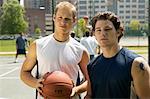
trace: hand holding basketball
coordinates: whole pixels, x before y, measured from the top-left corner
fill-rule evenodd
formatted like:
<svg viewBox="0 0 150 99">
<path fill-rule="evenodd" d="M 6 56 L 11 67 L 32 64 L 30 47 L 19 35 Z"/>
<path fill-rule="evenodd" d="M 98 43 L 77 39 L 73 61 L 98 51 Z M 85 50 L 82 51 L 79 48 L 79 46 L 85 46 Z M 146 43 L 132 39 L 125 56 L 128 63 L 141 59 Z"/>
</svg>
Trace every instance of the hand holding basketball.
<svg viewBox="0 0 150 99">
<path fill-rule="evenodd" d="M 37 91 L 41 93 L 42 93 L 42 89 L 43 85 L 42 82 L 45 80 L 43 78 L 39 78 L 37 81 L 36 86 Z"/>
<path fill-rule="evenodd" d="M 42 96 L 47 99 L 62 98 L 66 99 L 70 98 L 70 95 L 72 91 L 73 85 L 72 81 L 69 76 L 65 73 L 60 71 L 53 71 L 55 72 L 47 73 L 45 74 L 43 78 L 44 78 L 42 90 Z"/>
</svg>

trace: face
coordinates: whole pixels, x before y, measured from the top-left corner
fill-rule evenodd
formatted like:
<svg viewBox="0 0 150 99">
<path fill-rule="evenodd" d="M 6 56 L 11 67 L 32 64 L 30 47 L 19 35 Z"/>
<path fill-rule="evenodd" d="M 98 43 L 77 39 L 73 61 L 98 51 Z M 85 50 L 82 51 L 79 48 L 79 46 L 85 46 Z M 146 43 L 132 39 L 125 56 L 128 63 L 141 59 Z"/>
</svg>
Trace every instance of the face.
<svg viewBox="0 0 150 99">
<path fill-rule="evenodd" d="M 54 17 L 55 27 L 55 31 L 59 33 L 64 33 L 64 34 L 68 33 L 68 35 L 71 30 L 75 21 L 74 17 L 73 19 L 73 14 L 71 10 L 72 9 L 67 8 L 69 7 L 64 7 L 62 8 L 58 8 L 56 15 Z"/>
<path fill-rule="evenodd" d="M 118 36 L 120 35 L 116 30 L 112 22 L 108 20 L 98 20 L 95 25 L 95 33 L 94 31 L 95 35 L 95 36 L 97 40 L 101 47 L 110 47 L 116 45 L 118 45 Z"/>
</svg>

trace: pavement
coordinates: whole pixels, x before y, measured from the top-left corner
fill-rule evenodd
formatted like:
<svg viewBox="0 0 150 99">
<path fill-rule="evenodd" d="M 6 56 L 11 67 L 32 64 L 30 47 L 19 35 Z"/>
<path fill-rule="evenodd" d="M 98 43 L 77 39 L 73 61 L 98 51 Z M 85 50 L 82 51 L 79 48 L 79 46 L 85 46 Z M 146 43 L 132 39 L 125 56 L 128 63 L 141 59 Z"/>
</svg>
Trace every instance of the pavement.
<svg viewBox="0 0 150 99">
<path fill-rule="evenodd" d="M 21 66 L 25 58 L 23 57 L 25 56 L 18 56 L 18 62 L 16 63 L 14 63 L 15 58 L 15 54 L 14 56 L 0 56 L 0 99 L 35 99 L 35 89 L 34 89 L 30 87 L 29 87 L 23 83 L 20 79 L 20 76 L 19 78 Z"/>
<path fill-rule="evenodd" d="M 19 74 L 20 76 L 20 72 L 22 64 L 25 59 L 24 55 L 22 55 L 18 56 L 18 61 L 17 63 L 13 62 L 15 61 L 15 54 L 14 56 L 10 55 L 12 56 L 0 56 L 0 99 L 35 99 L 35 89 L 28 86 L 24 83 L 21 80 Z M 81 95 L 83 96 L 82 97 L 86 94 L 85 93 Z M 9 54 L 7 53 L 0 53 L 3 54 Z M 13 54 L 15 53 L 11 52 L 9 52 Z M 35 72 L 35 69 L 32 71 Z"/>
<path fill-rule="evenodd" d="M 0 52 L 0 99 L 35 99 L 35 89 L 32 88 L 23 83 L 20 79 L 19 74 L 20 76 L 20 71 L 22 64 L 25 59 L 24 55 L 19 55 L 18 58 L 18 62 L 16 63 L 14 63 L 15 59 L 15 56 L 16 52 Z M 143 52 L 146 54 L 141 54 L 141 56 L 145 57 L 146 60 L 148 60 L 148 50 L 132 50 L 135 52 Z M 138 44 L 142 44 L 144 43 L 139 43 L 138 41 Z M 121 44 L 124 44 L 122 41 Z M 148 44 L 146 43 L 145 43 L 143 44 Z"/>
</svg>

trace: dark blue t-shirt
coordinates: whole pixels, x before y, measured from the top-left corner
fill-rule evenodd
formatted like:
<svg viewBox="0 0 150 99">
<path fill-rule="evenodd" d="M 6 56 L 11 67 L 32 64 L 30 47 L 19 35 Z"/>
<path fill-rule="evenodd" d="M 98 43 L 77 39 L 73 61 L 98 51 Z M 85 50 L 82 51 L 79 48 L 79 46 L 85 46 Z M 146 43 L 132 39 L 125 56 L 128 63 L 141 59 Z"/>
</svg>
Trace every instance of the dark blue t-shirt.
<svg viewBox="0 0 150 99">
<path fill-rule="evenodd" d="M 88 71 L 91 83 L 92 94 L 92 98 L 112 98 L 130 98 L 130 90 L 132 78 L 131 75 L 131 68 L 133 60 L 137 57 L 138 57 L 138 55 L 130 51 L 125 48 L 122 48 L 114 57 L 110 58 L 105 58 L 102 54 L 88 64 Z"/>
<path fill-rule="evenodd" d="M 26 43 L 27 40 L 21 36 L 19 37 L 18 37 L 16 41 L 17 49 L 25 49 Z"/>
</svg>

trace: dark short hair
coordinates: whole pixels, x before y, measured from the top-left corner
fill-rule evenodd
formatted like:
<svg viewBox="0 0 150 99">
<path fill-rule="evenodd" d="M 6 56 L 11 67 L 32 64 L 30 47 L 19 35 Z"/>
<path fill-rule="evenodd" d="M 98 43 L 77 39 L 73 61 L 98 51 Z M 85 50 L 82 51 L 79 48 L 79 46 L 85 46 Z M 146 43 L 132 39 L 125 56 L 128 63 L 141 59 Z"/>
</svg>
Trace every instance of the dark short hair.
<svg viewBox="0 0 150 99">
<path fill-rule="evenodd" d="M 102 12 L 97 14 L 92 18 L 91 22 L 92 26 L 92 30 L 95 31 L 95 25 L 98 20 L 108 20 L 112 22 L 116 30 L 121 29 L 119 28 L 123 29 L 123 26 L 120 19 L 119 18 L 119 17 L 112 12 Z M 123 36 L 124 32 L 121 32 L 123 33 L 119 36 L 118 41 L 119 41 L 122 36 Z"/>
</svg>

